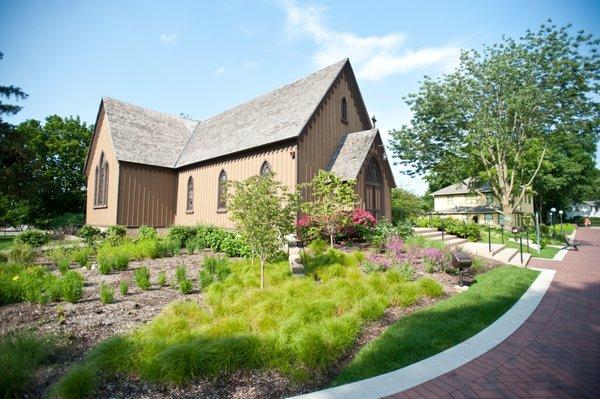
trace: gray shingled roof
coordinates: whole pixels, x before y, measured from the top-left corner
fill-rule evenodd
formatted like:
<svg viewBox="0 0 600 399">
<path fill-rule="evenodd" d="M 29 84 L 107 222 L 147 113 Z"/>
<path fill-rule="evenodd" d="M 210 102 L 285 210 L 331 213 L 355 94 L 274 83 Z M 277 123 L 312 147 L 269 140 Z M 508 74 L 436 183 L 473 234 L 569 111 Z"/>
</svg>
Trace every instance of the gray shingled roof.
<svg viewBox="0 0 600 399">
<path fill-rule="evenodd" d="M 377 129 L 368 130 L 347 134 L 341 138 L 340 142 L 331 159 L 326 169 L 344 180 L 349 180 L 356 179 L 372 145 L 375 138 L 378 133 Z"/>
<path fill-rule="evenodd" d="M 465 194 L 469 193 L 474 192 L 470 187 L 471 178 L 467 178 L 467 179 L 455 184 L 450 185 L 430 194 L 433 196 L 454 195 L 461 194 Z M 484 192 L 492 192 L 488 184 L 485 184 L 483 188 L 479 191 Z"/>
<path fill-rule="evenodd" d="M 102 98 L 112 138 L 113 145 L 116 157 L 119 161 L 126 161 L 164 167 L 173 167 L 187 142 L 192 134 L 197 122 L 183 118 L 159 112 L 127 103 L 107 97 Z"/>
<path fill-rule="evenodd" d="M 194 131 L 193 135 L 183 150 L 175 166 L 179 167 L 233 153 L 246 150 L 263 145 L 297 137 L 300 133 L 343 68 L 349 60 L 345 59 L 294 82 L 247 102 L 206 120 L 199 122 Z"/>
</svg>

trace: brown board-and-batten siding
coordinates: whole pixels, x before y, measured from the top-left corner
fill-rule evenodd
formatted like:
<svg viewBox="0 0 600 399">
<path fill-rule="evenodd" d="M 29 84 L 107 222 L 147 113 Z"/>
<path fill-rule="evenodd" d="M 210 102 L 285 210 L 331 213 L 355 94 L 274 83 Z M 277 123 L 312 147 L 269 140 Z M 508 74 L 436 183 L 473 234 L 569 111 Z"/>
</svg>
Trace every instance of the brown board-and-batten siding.
<svg viewBox="0 0 600 399">
<path fill-rule="evenodd" d="M 95 130 L 90 149 L 89 158 L 86 165 L 87 189 L 88 194 L 86 198 L 86 224 L 101 226 L 109 226 L 117 223 L 117 204 L 118 194 L 119 166 L 115 154 L 105 110 L 101 108 L 98 114 Z M 99 206 L 94 204 L 95 199 L 96 185 L 95 181 L 96 173 L 96 168 L 100 166 L 100 159 L 103 153 L 104 158 L 108 164 L 108 177 L 107 200 L 105 205 Z"/>
<path fill-rule="evenodd" d="M 320 169 L 325 169 L 329 162 L 333 153 L 338 146 L 342 137 L 348 133 L 370 129 L 368 115 L 364 115 L 357 98 L 359 94 L 353 89 L 354 85 L 349 76 L 349 71 L 345 70 L 337 79 L 306 129 L 305 133 L 300 136 L 298 150 L 298 184 L 310 182 Z M 342 122 L 341 107 L 342 98 L 346 98 L 347 106 L 347 122 Z"/>
<path fill-rule="evenodd" d="M 160 227 L 172 225 L 175 219 L 175 214 L 177 190 L 177 172 L 172 169 L 157 167 L 125 162 L 120 162 L 119 194 L 117 218 L 117 224 L 133 227 L 145 225 Z"/>
<path fill-rule="evenodd" d="M 383 215 L 388 221 L 392 221 L 391 206 L 391 188 L 393 185 L 393 177 L 385 164 L 384 155 L 383 143 L 378 135 L 373 142 L 367 158 L 374 157 L 378 165 L 382 178 L 382 185 L 379 196 L 381 197 L 376 200 L 381 204 Z M 370 209 L 374 206 L 373 199 L 368 198 L 369 194 L 367 190 L 365 178 L 366 176 L 367 162 L 365 162 L 361 168 L 357 181 L 356 191 L 360 197 L 360 202 L 359 206 L 364 209 Z"/>
<path fill-rule="evenodd" d="M 289 140 L 279 144 L 275 144 L 249 151 L 190 166 L 179 170 L 177 202 L 175 224 L 182 225 L 208 224 L 223 227 L 234 227 L 233 223 L 229 218 L 227 213 L 217 208 L 219 174 L 224 170 L 229 181 L 242 181 L 252 176 L 260 174 L 261 167 L 266 160 L 277 180 L 294 190 L 296 185 L 296 165 L 297 153 L 296 140 Z M 193 180 L 193 208 L 190 212 L 187 208 L 187 193 L 188 181 L 191 176 Z"/>
</svg>

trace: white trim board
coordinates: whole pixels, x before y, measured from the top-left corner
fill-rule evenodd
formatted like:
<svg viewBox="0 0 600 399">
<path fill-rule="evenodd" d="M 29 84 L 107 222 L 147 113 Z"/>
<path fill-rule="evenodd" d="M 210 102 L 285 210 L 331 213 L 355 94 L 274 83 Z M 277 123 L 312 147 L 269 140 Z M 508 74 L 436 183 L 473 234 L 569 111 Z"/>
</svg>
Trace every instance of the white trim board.
<svg viewBox="0 0 600 399">
<path fill-rule="evenodd" d="M 293 397 L 295 399 L 377 399 L 410 389 L 453 370 L 473 360 L 489 351 L 513 334 L 529 317 L 535 310 L 541 301 L 552 281 L 556 271 L 548 269 L 534 269 L 540 271 L 540 274 L 518 301 L 504 314 L 493 323 L 477 334 L 463 342 L 435 355 L 413 364 L 385 374 L 343 385 Z"/>
</svg>

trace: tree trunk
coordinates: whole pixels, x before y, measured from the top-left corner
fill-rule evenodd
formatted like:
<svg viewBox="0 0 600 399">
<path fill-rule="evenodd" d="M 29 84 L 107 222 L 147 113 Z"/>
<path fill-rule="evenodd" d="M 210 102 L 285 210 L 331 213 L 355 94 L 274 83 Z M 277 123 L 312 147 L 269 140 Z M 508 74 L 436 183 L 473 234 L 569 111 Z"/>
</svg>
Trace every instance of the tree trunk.
<svg viewBox="0 0 600 399">
<path fill-rule="evenodd" d="M 264 261 L 263 257 L 260 258 L 261 276 L 261 281 L 260 288 L 263 289 L 264 287 Z"/>
<path fill-rule="evenodd" d="M 333 248 L 334 244 L 334 238 L 333 234 L 330 234 L 330 247 Z"/>
</svg>

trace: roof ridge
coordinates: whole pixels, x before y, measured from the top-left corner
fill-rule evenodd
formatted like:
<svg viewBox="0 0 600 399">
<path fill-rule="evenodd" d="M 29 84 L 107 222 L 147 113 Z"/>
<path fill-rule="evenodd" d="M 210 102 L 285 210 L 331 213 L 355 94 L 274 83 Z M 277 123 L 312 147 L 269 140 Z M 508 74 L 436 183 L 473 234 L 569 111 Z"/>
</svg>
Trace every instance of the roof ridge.
<svg viewBox="0 0 600 399">
<path fill-rule="evenodd" d="M 108 96 L 102 96 L 102 100 L 109 100 L 113 101 L 129 106 L 133 107 L 138 108 L 147 112 L 155 113 L 174 118 L 187 122 L 199 123 L 201 121 L 197 120 L 191 119 L 181 116 L 168 113 L 147 107 L 132 103 L 131 102 L 118 99 Z"/>
<path fill-rule="evenodd" d="M 265 98 L 292 86 L 321 73 L 326 70 L 337 68 L 335 75 L 321 96 L 320 103 L 345 66 L 345 65 L 349 63 L 349 57 L 342 60 L 322 68 L 316 71 L 306 75 L 291 82 L 278 87 L 272 90 L 234 106 L 224 111 L 202 120 L 198 122 L 185 145 L 182 149 L 174 166 L 174 167 L 178 167 L 179 161 L 185 153 L 193 139 L 197 137 L 200 133 L 202 126 L 206 125 L 216 120 L 217 118 L 232 112 L 242 107 Z M 315 108 L 311 113 L 307 120 L 303 124 L 303 129 L 306 125 L 316 110 Z M 316 107 L 318 108 L 318 103 Z"/>
</svg>

